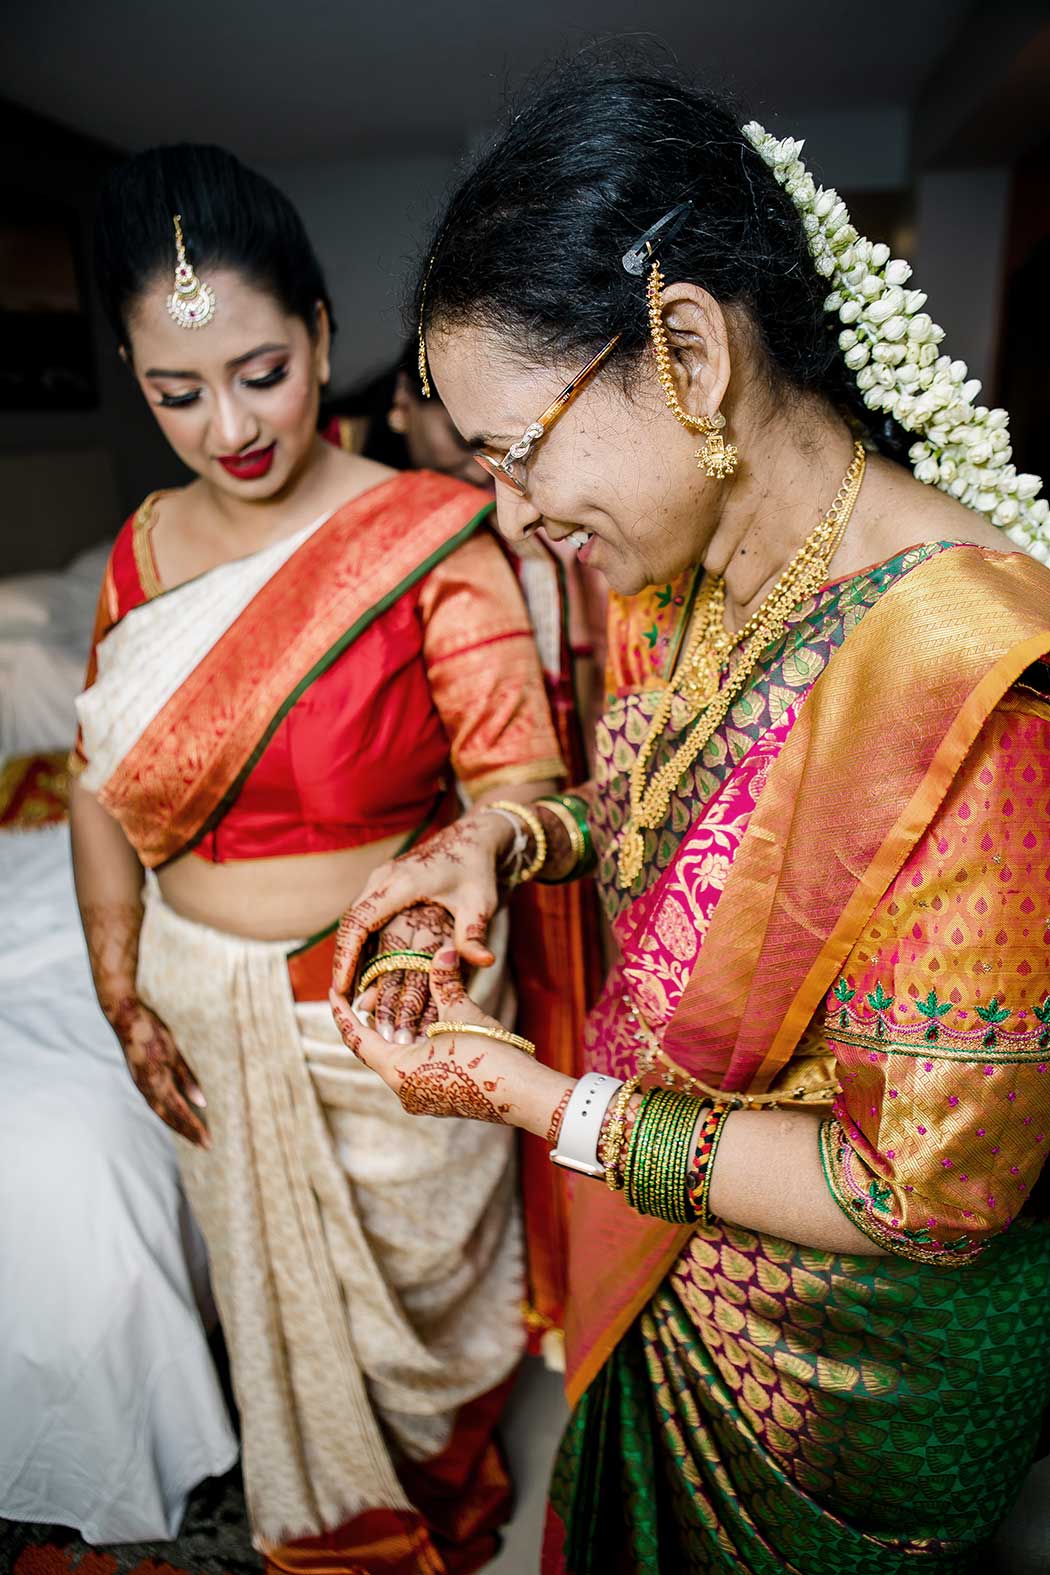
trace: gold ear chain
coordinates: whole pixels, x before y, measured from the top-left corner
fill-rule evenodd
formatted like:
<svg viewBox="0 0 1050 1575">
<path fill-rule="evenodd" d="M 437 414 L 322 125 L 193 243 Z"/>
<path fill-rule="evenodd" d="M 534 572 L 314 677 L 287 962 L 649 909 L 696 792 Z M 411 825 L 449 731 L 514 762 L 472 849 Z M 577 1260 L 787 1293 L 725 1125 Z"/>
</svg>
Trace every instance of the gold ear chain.
<svg viewBox="0 0 1050 1575">
<path fill-rule="evenodd" d="M 668 407 L 679 423 L 689 430 L 707 435 L 705 446 L 696 452 L 697 465 L 712 479 L 724 480 L 731 477 L 737 468 L 739 454 L 736 445 L 725 443 L 722 432 L 726 424 L 724 415 L 718 410 L 713 417 L 693 417 L 680 405 L 672 369 L 670 349 L 663 317 L 663 277 L 659 262 L 653 261 L 646 292 L 650 333 L 657 365 L 657 375 L 663 389 Z"/>
</svg>

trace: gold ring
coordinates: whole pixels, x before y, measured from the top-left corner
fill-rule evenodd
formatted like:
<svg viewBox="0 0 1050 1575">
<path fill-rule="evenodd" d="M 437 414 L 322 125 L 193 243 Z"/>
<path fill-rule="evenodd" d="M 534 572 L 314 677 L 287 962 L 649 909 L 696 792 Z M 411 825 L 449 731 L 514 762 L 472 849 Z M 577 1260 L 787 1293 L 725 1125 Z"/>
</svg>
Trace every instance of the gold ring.
<svg viewBox="0 0 1050 1575">
<path fill-rule="evenodd" d="M 445 1034 L 465 1033 L 485 1037 L 508 1044 L 531 1056 L 536 1056 L 536 1045 L 527 1039 L 502 1028 L 481 1024 L 448 1021 L 431 1024 L 425 1030 L 425 1035 L 429 1040 Z"/>
<path fill-rule="evenodd" d="M 427 953 L 386 953 L 376 958 L 368 965 L 357 986 L 356 993 L 361 994 L 373 982 L 382 975 L 400 972 L 413 972 L 430 973 L 432 966 L 432 959 Z"/>
</svg>

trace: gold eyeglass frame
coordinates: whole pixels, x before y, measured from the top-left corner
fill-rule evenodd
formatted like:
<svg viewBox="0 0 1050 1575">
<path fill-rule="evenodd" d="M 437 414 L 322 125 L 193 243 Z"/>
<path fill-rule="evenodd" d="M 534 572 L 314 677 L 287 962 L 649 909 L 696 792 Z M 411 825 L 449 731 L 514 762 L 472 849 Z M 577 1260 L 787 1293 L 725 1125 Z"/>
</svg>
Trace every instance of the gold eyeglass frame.
<svg viewBox="0 0 1050 1575">
<path fill-rule="evenodd" d="M 526 486 L 524 476 L 519 477 L 512 467 L 526 464 L 534 447 L 548 432 L 592 379 L 620 340 L 622 334 L 616 333 L 565 387 L 499 460 L 481 450 L 472 450 L 472 458 L 497 481 L 507 485 L 520 496 L 525 496 Z"/>
<path fill-rule="evenodd" d="M 472 457 L 490 475 L 522 497 L 527 490 L 524 475 L 516 475 L 513 466 L 525 466 L 535 446 L 549 431 L 593 378 L 623 336 L 617 332 L 565 387 L 498 461 L 481 449 L 472 451 Z M 622 268 L 631 275 L 642 276 L 647 262 L 653 257 L 657 238 L 669 241 L 678 231 L 694 206 L 688 198 L 668 211 L 637 240 L 621 259 Z M 425 337 L 425 307 L 426 291 L 437 252 L 436 247 L 429 259 L 421 293 L 418 326 L 418 366 L 423 397 L 431 397 Z"/>
</svg>

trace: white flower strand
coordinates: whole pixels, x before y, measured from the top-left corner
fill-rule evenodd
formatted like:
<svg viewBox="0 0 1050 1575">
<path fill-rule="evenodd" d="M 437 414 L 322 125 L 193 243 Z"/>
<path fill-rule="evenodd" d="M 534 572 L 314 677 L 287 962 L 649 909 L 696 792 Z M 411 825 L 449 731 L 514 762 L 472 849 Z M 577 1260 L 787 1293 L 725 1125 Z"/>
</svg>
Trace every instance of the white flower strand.
<svg viewBox="0 0 1050 1575">
<path fill-rule="evenodd" d="M 913 272 L 906 260 L 892 259 L 888 246 L 860 237 L 836 191 L 818 188 L 799 157 L 804 142 L 791 138 L 777 139 L 753 121 L 742 131 L 799 209 L 816 270 L 832 286 L 824 304 L 844 324 L 838 342 L 869 410 L 889 412 L 905 430 L 919 438 L 908 451 L 917 479 L 940 488 L 1003 529 L 1010 540 L 1043 563 L 1050 563 L 1050 502 L 1038 496 L 1043 486 L 1040 477 L 1018 473 L 1012 463 L 1007 411 L 976 404 L 982 383 L 968 377 L 967 365 L 937 351 L 945 333 L 923 309 L 928 298 L 922 291 L 905 288 Z"/>
</svg>

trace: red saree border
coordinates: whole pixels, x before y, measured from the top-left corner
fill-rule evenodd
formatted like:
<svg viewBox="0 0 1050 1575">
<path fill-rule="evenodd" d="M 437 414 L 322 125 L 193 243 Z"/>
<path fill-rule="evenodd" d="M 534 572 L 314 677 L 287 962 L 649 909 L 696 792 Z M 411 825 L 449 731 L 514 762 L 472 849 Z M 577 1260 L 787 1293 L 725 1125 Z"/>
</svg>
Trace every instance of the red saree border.
<svg viewBox="0 0 1050 1575">
<path fill-rule="evenodd" d="M 280 723 L 302 694 L 380 615 L 479 528 L 492 508 L 487 502 L 479 510 L 476 490 L 429 473 L 397 476 L 349 501 L 301 545 L 228 628 L 147 728 L 98 793 L 99 801 L 121 824 L 146 867 L 157 867 L 186 851 L 222 819 Z M 297 630 L 281 653 L 274 653 L 271 629 Z"/>
<path fill-rule="evenodd" d="M 0 831 L 37 829 L 65 822 L 68 818 L 70 779 L 66 754 L 61 751 L 45 751 L 22 756 L 13 756 L 0 761 Z"/>
<path fill-rule="evenodd" d="M 512 1496 L 509 1474 L 495 1431 L 516 1378 L 513 1374 L 495 1388 L 460 1407 L 448 1445 L 436 1456 L 418 1463 L 403 1459 L 396 1470 L 414 1509 L 366 1509 L 336 1529 L 281 1545 L 263 1545 L 266 1575 L 470 1575 L 490 1562 L 498 1552 L 499 1531 L 509 1518 Z"/>
<path fill-rule="evenodd" d="M 737 1089 L 767 1086 L 789 1057 L 881 894 L 927 827 L 989 714 L 1026 669 L 1050 652 L 1047 571 L 1026 556 L 957 548 L 928 559 L 888 590 L 850 634 L 818 679 L 774 765 L 747 829 L 697 963 L 663 1043 L 679 1066 L 720 1086 Z M 567 1325 L 568 1399 L 576 1404 L 682 1250 L 690 1230 L 632 1214 L 605 1188 L 580 1183 L 575 1190 L 570 1231 L 570 1299 Z M 858 730 L 868 751 L 862 776 L 853 743 Z M 832 805 L 837 825 L 808 807 Z M 902 747 L 898 729 L 911 734 Z"/>
</svg>

